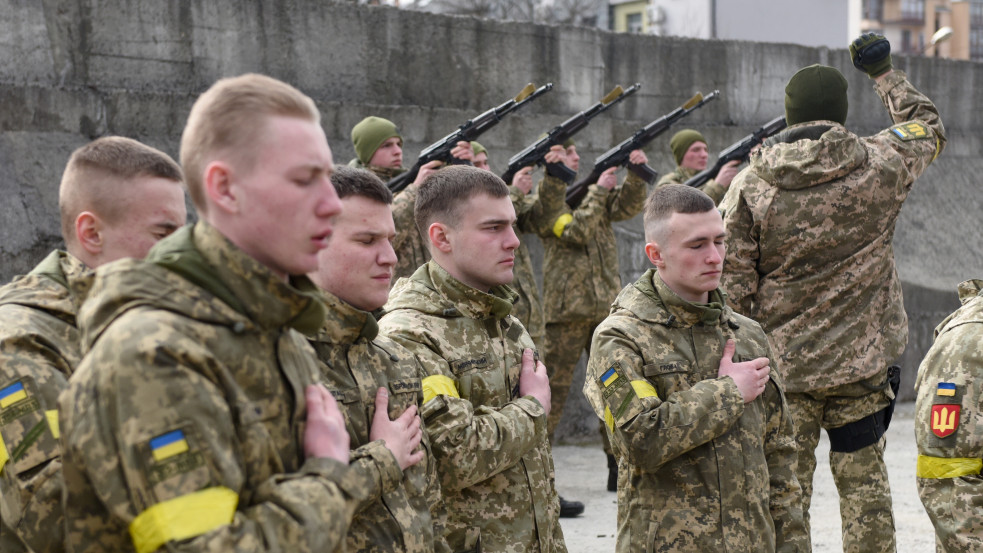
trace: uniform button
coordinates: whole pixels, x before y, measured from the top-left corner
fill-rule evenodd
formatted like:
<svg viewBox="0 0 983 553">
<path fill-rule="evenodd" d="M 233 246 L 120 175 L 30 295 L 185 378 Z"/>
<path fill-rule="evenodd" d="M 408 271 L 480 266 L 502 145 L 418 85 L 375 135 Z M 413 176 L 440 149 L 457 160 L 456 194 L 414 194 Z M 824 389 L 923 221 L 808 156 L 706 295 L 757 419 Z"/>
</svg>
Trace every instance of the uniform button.
<svg viewBox="0 0 983 553">
<path fill-rule="evenodd" d="M 245 325 L 242 321 L 238 321 L 233 325 L 232 329 L 235 334 L 242 334 L 245 330 Z"/>
</svg>

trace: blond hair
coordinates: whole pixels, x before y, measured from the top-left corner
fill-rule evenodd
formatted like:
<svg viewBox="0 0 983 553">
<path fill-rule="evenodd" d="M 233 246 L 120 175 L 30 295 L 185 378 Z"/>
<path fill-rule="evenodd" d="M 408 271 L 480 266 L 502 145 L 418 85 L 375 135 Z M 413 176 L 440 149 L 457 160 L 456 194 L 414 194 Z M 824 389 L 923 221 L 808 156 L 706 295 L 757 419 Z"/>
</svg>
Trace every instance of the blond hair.
<svg viewBox="0 0 983 553">
<path fill-rule="evenodd" d="M 128 205 L 126 201 L 121 201 L 128 180 L 138 177 L 155 177 L 183 183 L 183 175 L 180 166 L 166 153 L 126 137 L 109 136 L 97 139 L 75 150 L 71 155 L 62 176 L 59 191 L 59 207 L 63 239 L 68 244 L 75 240 L 75 222 L 79 214 L 85 211 L 93 212 L 109 224 L 116 224 L 127 211 Z"/>
<path fill-rule="evenodd" d="M 291 85 L 267 76 L 256 74 L 247 74 L 219 80 L 195 101 L 181 138 L 180 159 L 185 170 L 189 195 L 200 213 L 205 213 L 205 197 L 202 180 L 205 167 L 217 156 L 232 156 L 234 161 L 245 163 L 244 169 L 250 171 L 256 145 L 270 116 L 294 117 L 320 124 L 320 113 L 311 99 Z"/>
</svg>

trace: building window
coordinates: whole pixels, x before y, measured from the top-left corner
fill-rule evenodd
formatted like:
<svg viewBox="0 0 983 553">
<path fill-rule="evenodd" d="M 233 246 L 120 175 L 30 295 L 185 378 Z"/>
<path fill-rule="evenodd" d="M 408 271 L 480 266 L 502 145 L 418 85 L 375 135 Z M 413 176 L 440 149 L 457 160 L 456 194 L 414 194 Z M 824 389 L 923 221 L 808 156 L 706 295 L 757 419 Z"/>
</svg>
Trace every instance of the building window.
<svg viewBox="0 0 983 553">
<path fill-rule="evenodd" d="M 911 35 L 911 30 L 901 30 L 901 48 L 902 52 L 912 52 Z"/>
<path fill-rule="evenodd" d="M 925 16 L 925 4 L 924 0 L 902 0 L 901 5 L 901 18 L 906 21 L 923 21 Z"/>
<path fill-rule="evenodd" d="M 983 29 L 977 28 L 970 31 L 970 59 L 976 61 L 983 61 Z"/>
<path fill-rule="evenodd" d="M 643 33 L 642 15 L 641 11 L 640 12 L 632 13 L 626 15 L 626 22 L 627 32 L 632 33 Z"/>
<path fill-rule="evenodd" d="M 862 6 L 864 19 L 881 21 L 883 15 L 883 5 L 882 0 L 863 0 Z"/>
<path fill-rule="evenodd" d="M 983 0 L 970 0 L 970 16 L 971 26 L 983 25 Z"/>
</svg>

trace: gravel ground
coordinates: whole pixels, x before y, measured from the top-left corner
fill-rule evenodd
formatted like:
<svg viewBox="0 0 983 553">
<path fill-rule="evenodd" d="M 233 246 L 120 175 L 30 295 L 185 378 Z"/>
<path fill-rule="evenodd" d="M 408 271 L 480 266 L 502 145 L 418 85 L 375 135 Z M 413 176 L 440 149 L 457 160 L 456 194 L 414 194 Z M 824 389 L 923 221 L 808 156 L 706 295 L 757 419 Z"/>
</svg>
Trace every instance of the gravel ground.
<svg viewBox="0 0 983 553">
<path fill-rule="evenodd" d="M 566 498 L 583 501 L 586 507 L 585 514 L 577 518 L 561 520 L 569 553 L 602 553 L 614 550 L 616 530 L 616 494 L 605 490 L 607 472 L 604 454 L 598 444 L 585 446 L 561 445 L 554 448 L 554 455 L 559 493 Z M 894 502 L 898 551 L 902 553 L 932 553 L 934 549 L 934 530 L 918 498 L 914 475 L 916 455 L 913 424 L 914 403 L 899 404 L 887 435 L 888 466 Z M 841 531 L 837 494 L 829 471 L 828 460 L 829 444 L 824 432 L 817 453 L 818 466 L 815 477 L 815 490 L 811 511 L 813 551 L 817 553 L 834 553 L 842 550 Z"/>
</svg>

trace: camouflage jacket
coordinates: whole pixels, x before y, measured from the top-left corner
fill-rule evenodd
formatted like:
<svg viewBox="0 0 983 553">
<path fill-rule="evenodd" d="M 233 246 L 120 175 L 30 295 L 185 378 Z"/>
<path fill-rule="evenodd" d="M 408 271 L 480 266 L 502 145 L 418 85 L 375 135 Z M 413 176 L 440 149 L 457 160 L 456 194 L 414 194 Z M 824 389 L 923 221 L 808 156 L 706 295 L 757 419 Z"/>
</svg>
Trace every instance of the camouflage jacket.
<svg viewBox="0 0 983 553">
<path fill-rule="evenodd" d="M 377 335 L 378 326 L 372 314 L 355 308 L 327 292 L 323 292 L 327 308 L 326 321 L 320 332 L 310 341 L 321 361 L 325 384 L 335 397 L 345 417 L 347 430 L 351 440 L 351 467 L 355 470 L 377 471 L 375 454 L 380 443 L 370 442 L 369 435 L 375 411 L 375 398 L 378 387 L 387 387 L 389 391 L 389 417 L 394 420 L 410 406 L 422 404 L 422 389 L 420 383 L 420 370 L 413 355 L 389 339 Z M 347 537 L 347 550 L 374 553 L 449 552 L 443 533 L 444 514 L 438 477 L 428 440 L 424 435 L 423 446 L 429 454 L 423 461 L 405 470 L 402 484 L 356 513 Z"/>
<path fill-rule="evenodd" d="M 324 323 L 324 307 L 311 282 L 302 276 L 289 285 L 239 249 L 207 223 L 198 222 L 157 243 L 145 261 L 123 260 L 99 268 L 91 294 L 78 315 L 84 346 L 90 348 L 59 401 L 66 500 L 67 546 L 73 551 L 243 551 L 285 550 L 306 552 L 342 550 L 352 514 L 397 486 L 403 475 L 389 449 L 375 447 L 376 472 L 354 471 L 334 459 L 305 457 L 306 387 L 322 380 L 314 351 L 298 331 L 313 335 Z"/>
<path fill-rule="evenodd" d="M 801 509 L 801 491 L 794 472 L 796 455 L 793 431 L 779 378 L 775 372 L 764 393 L 746 406 L 732 378 L 717 376 L 726 339 L 736 340 L 736 361 L 772 356 L 764 333 L 756 323 L 726 308 L 721 291 L 712 292 L 710 305 L 698 305 L 682 300 L 666 286 L 653 269 L 619 293 L 610 316 L 599 325 L 594 337 L 583 391 L 599 417 L 605 420 L 612 443 L 622 460 L 619 481 L 617 551 L 621 553 L 734 551 L 785 552 L 809 550 Z"/>
<path fill-rule="evenodd" d="M 538 228 L 544 247 L 544 305 L 547 323 L 575 321 L 600 321 L 608 314 L 611 303 L 622 287 L 615 233 L 610 223 L 632 218 L 643 210 L 646 193 L 646 182 L 629 171 L 623 184 L 611 191 L 596 185 L 590 185 L 588 194 L 576 210 L 571 210 L 564 202 L 558 214 L 548 218 L 548 223 Z"/>
<path fill-rule="evenodd" d="M 487 294 L 465 286 L 432 261 L 394 287 L 380 323 L 380 331 L 410 350 L 425 370 L 423 416 L 438 465 L 448 517 L 447 538 L 453 551 L 474 551 L 479 541 L 482 551 L 566 552 L 558 517 L 559 503 L 555 488 L 553 460 L 547 435 L 545 411 L 535 398 L 517 396 L 523 349 L 535 347 L 526 331 L 510 313 L 514 292 L 504 285 Z"/>
<path fill-rule="evenodd" d="M 983 515 L 983 420 L 983 280 L 970 280 L 959 285 L 962 306 L 937 327 L 935 341 L 922 362 L 916 380 L 915 436 L 919 455 L 917 469 L 919 495 L 935 527 L 937 539 L 946 553 L 983 551 L 983 537 L 978 528 Z"/>
<path fill-rule="evenodd" d="M 63 550 L 63 520 L 61 504 L 60 452 L 57 419 L 57 399 L 81 359 L 80 337 L 76 325 L 76 312 L 92 281 L 92 272 L 79 260 L 65 252 L 55 251 L 50 254 L 27 275 L 17 279 L 0 289 L 0 516 L 0 542 L 5 553 L 22 551 L 51 552 Z"/>
<path fill-rule="evenodd" d="M 545 314 L 540 292 L 535 277 L 535 272 L 527 244 L 528 237 L 520 237 L 521 243 L 515 254 L 514 279 L 511 287 L 516 291 L 519 297 L 513 306 L 512 315 L 519 319 L 529 333 L 537 347 L 542 347 L 545 337 Z M 547 219 L 550 224 L 562 210 L 565 202 L 566 183 L 547 174 L 539 183 L 534 193 L 526 194 L 514 186 L 509 186 L 510 195 L 517 218 L 516 228 L 518 233 L 526 234 L 537 233 Z"/>
<path fill-rule="evenodd" d="M 721 205 L 728 234 L 725 266 L 722 281 L 734 309 L 758 321 L 768 334 L 790 394 L 858 382 L 880 372 L 901 354 L 907 340 L 907 325 L 892 244 L 897 218 L 914 181 L 945 147 L 944 129 L 934 104 L 910 84 L 902 72 L 896 71 L 874 86 L 897 125 L 869 137 L 858 137 L 833 121 L 798 123 L 766 141 L 766 146 L 752 155 L 749 167 L 737 175 Z"/>
<path fill-rule="evenodd" d="M 412 275 L 420 266 L 428 262 L 431 257 L 424 238 L 417 229 L 414 215 L 415 203 L 418 191 L 418 186 L 412 184 L 395 196 L 392 206 L 392 210 L 396 231 L 396 235 L 393 241 L 393 247 L 397 256 L 397 262 L 394 268 L 393 281 Z"/>
<path fill-rule="evenodd" d="M 656 188 L 668 184 L 682 184 L 700 172 L 694 169 L 677 166 L 674 171 L 663 176 L 656 182 Z M 707 194 L 714 202 L 719 204 L 725 194 L 727 189 L 719 184 L 713 179 L 709 179 L 702 185 L 697 188 Z"/>
</svg>

